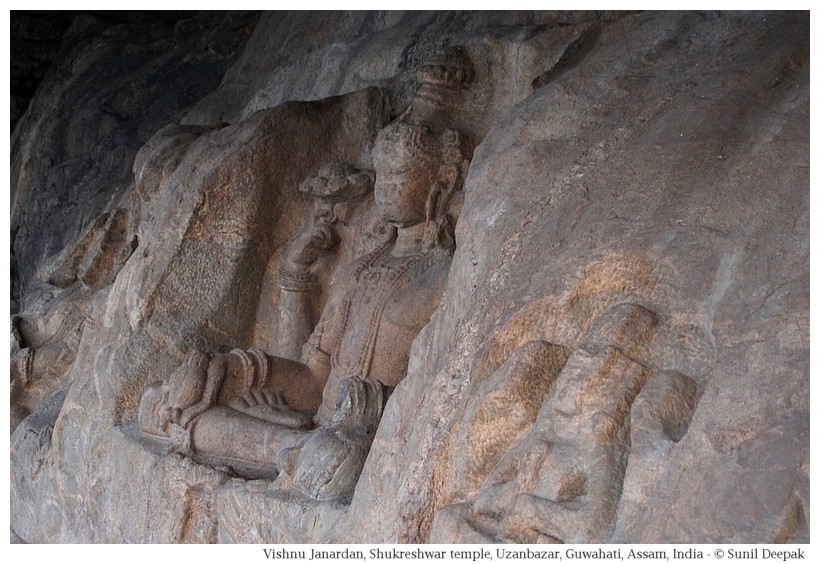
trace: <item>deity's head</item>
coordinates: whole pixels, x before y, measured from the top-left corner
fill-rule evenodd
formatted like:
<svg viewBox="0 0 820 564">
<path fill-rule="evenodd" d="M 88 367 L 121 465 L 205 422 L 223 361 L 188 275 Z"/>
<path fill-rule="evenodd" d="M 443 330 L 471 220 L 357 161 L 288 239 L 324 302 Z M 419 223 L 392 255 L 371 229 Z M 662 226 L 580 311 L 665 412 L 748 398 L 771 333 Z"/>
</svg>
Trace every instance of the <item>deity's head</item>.
<svg viewBox="0 0 820 564">
<path fill-rule="evenodd" d="M 440 220 L 448 211 L 453 194 L 461 188 L 468 163 L 468 159 L 463 138 L 459 132 L 448 129 L 439 134 L 434 133 L 425 125 L 408 123 L 399 119 L 378 133 L 374 150 L 374 166 L 376 170 L 375 199 L 384 219 L 389 223 L 398 227 L 406 227 Z"/>
</svg>

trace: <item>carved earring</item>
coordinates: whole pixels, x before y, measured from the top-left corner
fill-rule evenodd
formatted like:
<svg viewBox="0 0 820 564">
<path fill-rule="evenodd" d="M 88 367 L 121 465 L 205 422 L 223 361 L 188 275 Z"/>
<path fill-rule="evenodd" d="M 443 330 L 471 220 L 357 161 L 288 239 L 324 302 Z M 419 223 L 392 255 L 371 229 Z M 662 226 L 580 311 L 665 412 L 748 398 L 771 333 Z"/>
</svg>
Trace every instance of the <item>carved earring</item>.
<svg viewBox="0 0 820 564">
<path fill-rule="evenodd" d="M 435 213 L 441 191 L 441 189 L 437 181 L 431 189 L 425 204 L 425 220 L 423 237 L 422 242 L 423 249 L 430 249 L 437 243 L 438 235 L 438 217 Z"/>
<path fill-rule="evenodd" d="M 436 182 L 429 193 L 425 205 L 425 224 L 428 224 L 435 219 L 439 197 L 442 192 L 439 182 Z"/>
<path fill-rule="evenodd" d="M 451 198 L 456 189 L 458 181 L 458 171 L 456 167 L 452 165 L 442 165 L 441 170 L 439 183 L 440 187 L 439 190 L 438 207 L 436 210 L 436 216 L 439 217 L 445 214 L 448 210 L 448 206 Z"/>
</svg>

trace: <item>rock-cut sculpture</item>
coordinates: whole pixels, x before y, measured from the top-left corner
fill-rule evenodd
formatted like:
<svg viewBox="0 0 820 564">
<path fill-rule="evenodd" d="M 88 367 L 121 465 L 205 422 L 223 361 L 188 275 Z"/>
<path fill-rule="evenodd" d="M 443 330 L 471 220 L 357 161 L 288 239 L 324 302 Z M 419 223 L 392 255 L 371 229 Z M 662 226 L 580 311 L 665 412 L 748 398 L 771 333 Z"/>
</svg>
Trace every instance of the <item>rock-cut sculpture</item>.
<svg viewBox="0 0 820 564">
<path fill-rule="evenodd" d="M 384 220 L 396 228 L 393 236 L 377 250 L 353 263 L 332 287 L 320 320 L 303 348 L 300 361 L 271 356 L 260 350 L 239 350 L 213 355 L 190 349 L 184 363 L 164 383 L 156 382 L 144 392 L 139 411 L 139 426 L 144 435 L 168 444 L 170 449 L 209 464 L 228 467 L 247 477 L 272 477 L 281 472 L 289 473 L 294 486 L 315 499 L 339 498 L 352 492 L 380 419 L 385 399 L 406 374 L 412 342 L 440 302 L 454 249 L 452 203 L 457 201 L 468 163 L 462 134 L 446 128 L 437 132 L 404 116 L 378 133 L 374 149 L 375 203 Z M 289 290 L 310 289 L 311 266 L 328 239 L 320 232 L 303 240 L 304 247 L 289 254 L 279 278 L 291 282 Z"/>
</svg>

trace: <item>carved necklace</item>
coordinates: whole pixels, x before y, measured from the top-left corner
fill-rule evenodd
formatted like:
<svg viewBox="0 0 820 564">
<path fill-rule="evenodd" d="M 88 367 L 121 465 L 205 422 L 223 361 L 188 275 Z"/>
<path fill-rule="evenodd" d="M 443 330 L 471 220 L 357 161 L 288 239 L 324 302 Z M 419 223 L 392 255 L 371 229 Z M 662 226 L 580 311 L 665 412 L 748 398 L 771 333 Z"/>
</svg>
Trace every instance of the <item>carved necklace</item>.
<svg viewBox="0 0 820 564">
<path fill-rule="evenodd" d="M 368 305 L 375 300 L 359 354 L 357 362 L 351 367 L 345 367 L 345 375 L 367 377 L 372 363 L 376 342 L 384 310 L 391 296 L 400 288 L 419 276 L 439 260 L 441 253 L 434 250 L 424 250 L 412 255 L 395 268 L 378 261 L 390 250 L 391 245 L 389 242 L 367 257 L 353 274 L 357 284 L 365 285 L 365 297 L 362 305 Z M 337 360 L 342 340 L 347 332 L 350 319 L 350 310 L 353 300 L 348 298 L 345 305 L 340 339 L 334 348 L 333 353 Z M 371 294 L 367 291 L 368 286 L 379 290 Z"/>
</svg>

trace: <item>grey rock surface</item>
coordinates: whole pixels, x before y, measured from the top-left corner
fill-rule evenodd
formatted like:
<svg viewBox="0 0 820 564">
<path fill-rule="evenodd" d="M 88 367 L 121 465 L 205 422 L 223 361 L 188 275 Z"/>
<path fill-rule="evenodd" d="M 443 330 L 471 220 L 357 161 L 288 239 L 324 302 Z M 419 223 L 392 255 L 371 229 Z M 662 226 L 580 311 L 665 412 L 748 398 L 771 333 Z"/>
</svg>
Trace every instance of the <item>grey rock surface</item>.
<svg viewBox="0 0 820 564">
<path fill-rule="evenodd" d="M 19 297 L 25 298 L 37 264 L 69 244 L 96 216 L 126 200 L 133 184 L 131 169 L 136 152 L 162 127 L 178 120 L 181 114 L 218 85 L 227 67 L 238 54 L 253 29 L 258 13 L 234 13 L 224 17 L 211 14 L 190 15 L 181 19 L 148 17 L 132 21 L 112 22 L 100 14 L 77 14 L 59 41 L 59 50 L 12 135 L 11 221 L 13 258 L 18 268 Z M 44 50 L 36 45 L 29 50 L 40 54 Z"/>
<path fill-rule="evenodd" d="M 203 15 L 134 35 L 139 24 L 116 26 L 99 35 L 92 20 L 74 21 L 75 43 L 45 78 L 12 135 L 12 212 L 20 329 L 12 331 L 13 402 L 11 449 L 11 526 L 14 539 L 27 542 L 481 542 L 544 539 L 591 542 L 698 543 L 808 542 L 809 532 L 809 25 L 806 13 L 386 13 L 233 15 L 215 21 Z M 417 84 L 413 69 L 441 44 L 461 45 L 475 65 L 474 85 L 448 118 L 474 146 L 456 231 L 456 247 L 443 300 L 412 346 L 406 377 L 390 395 L 352 500 L 323 502 L 304 498 L 277 481 L 252 480 L 160 450 L 141 438 L 135 423 L 140 397 L 152 382 L 168 378 L 192 346 L 258 348 L 272 353 L 279 322 L 275 279 L 287 243 L 311 213 L 298 185 L 331 161 L 371 169 L 375 134 L 408 105 Z M 561 537 L 539 499 L 559 509 L 600 505 L 586 537 Z M 555 470 L 546 461 L 512 479 L 504 469 L 529 467 L 521 453 L 544 442 L 577 452 L 578 468 Z M 97 216 L 120 208 L 127 210 L 130 223 L 115 243 L 77 244 Z M 364 212 L 341 252 L 347 261 L 377 246 L 371 216 Z M 39 276 L 64 249 L 78 249 L 67 292 Z M 45 345 L 71 351 L 70 363 L 46 380 L 37 370 Z M 587 461 L 597 452 L 609 453 L 608 467 Z M 120 233 L 107 222 L 95 241 Z M 493 508 L 485 500 L 501 484 L 503 493 Z M 531 508 L 519 500 L 530 494 L 539 500 Z"/>
</svg>

